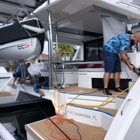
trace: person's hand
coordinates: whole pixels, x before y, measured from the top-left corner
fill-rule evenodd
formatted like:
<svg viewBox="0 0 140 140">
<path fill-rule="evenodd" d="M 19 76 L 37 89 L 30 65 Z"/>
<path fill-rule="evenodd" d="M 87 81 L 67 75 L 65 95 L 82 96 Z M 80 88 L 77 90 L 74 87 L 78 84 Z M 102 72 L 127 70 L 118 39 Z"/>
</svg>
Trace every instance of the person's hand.
<svg viewBox="0 0 140 140">
<path fill-rule="evenodd" d="M 45 89 L 45 86 L 43 85 L 40 87 L 43 89 Z"/>
<path fill-rule="evenodd" d="M 134 65 L 128 65 L 128 67 L 133 73 L 133 71 L 135 67 Z"/>
<path fill-rule="evenodd" d="M 40 90 L 39 93 L 43 96 L 45 96 L 44 92 Z"/>
</svg>

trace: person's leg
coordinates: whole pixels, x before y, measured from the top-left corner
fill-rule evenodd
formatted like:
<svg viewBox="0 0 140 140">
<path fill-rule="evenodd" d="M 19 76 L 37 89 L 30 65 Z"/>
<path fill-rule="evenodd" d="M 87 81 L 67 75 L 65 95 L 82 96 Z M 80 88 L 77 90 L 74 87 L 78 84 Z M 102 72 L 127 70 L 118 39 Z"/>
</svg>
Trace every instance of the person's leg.
<svg viewBox="0 0 140 140">
<path fill-rule="evenodd" d="M 21 84 L 22 82 L 21 78 L 19 77 L 17 81 Z"/>
<path fill-rule="evenodd" d="M 108 95 L 112 95 L 113 94 L 109 92 L 111 91 L 108 90 L 108 84 L 110 79 L 110 75 L 114 70 L 115 61 L 114 60 L 114 54 L 109 52 L 105 52 L 104 50 L 103 54 L 104 62 L 104 67 L 105 71 L 103 79 L 104 85 L 103 93 Z"/>
<path fill-rule="evenodd" d="M 120 72 L 115 72 L 114 75 L 115 87 L 116 88 L 120 87 Z"/>
<path fill-rule="evenodd" d="M 112 95 L 112 94 L 108 89 L 108 85 L 110 78 L 110 74 L 112 73 L 106 72 L 105 71 L 103 79 L 104 85 L 103 93 L 107 95 Z"/>
<path fill-rule="evenodd" d="M 108 88 L 108 84 L 110 79 L 110 74 L 112 73 L 106 72 L 104 74 L 103 80 L 104 84 L 104 88 Z"/>
<path fill-rule="evenodd" d="M 115 91 L 117 92 L 121 92 L 124 91 L 120 89 L 120 76 L 121 68 L 121 64 L 119 56 L 117 54 L 116 59 L 114 70 L 114 77 L 115 87 Z"/>
<path fill-rule="evenodd" d="M 15 83 L 17 79 L 18 78 L 14 77 L 12 86 L 15 86 Z"/>
<path fill-rule="evenodd" d="M 15 84 L 15 83 L 18 77 L 16 73 L 13 73 L 13 81 L 12 85 L 14 88 Z"/>
</svg>

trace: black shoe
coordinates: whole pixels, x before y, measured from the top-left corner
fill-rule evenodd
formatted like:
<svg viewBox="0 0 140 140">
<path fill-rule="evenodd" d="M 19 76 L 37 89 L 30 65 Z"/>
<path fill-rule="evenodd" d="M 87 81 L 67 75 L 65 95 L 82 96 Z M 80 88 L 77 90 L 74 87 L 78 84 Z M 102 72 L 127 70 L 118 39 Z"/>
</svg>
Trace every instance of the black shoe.
<svg viewBox="0 0 140 140">
<path fill-rule="evenodd" d="M 119 88 L 115 88 L 115 92 L 123 92 L 123 90 L 118 87 Z"/>
<path fill-rule="evenodd" d="M 108 95 L 112 95 L 112 93 L 107 89 L 109 88 L 104 88 L 103 91 L 104 94 Z"/>
</svg>

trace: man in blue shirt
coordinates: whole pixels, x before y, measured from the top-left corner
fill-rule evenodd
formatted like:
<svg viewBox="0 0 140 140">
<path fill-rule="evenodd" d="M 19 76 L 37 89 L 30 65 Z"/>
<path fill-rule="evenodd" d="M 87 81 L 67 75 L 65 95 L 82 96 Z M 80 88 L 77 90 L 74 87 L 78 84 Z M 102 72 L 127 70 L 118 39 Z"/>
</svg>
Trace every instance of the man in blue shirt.
<svg viewBox="0 0 140 140">
<path fill-rule="evenodd" d="M 35 81 L 34 87 L 34 91 L 41 94 L 41 98 L 43 96 L 45 96 L 44 92 L 39 89 L 47 89 L 48 91 L 49 87 L 49 78 L 47 77 L 40 76 L 36 82 Z"/>
<path fill-rule="evenodd" d="M 21 76 L 21 66 L 18 66 L 15 70 L 13 74 L 14 79 L 13 82 L 12 86 L 15 87 L 15 83 L 18 77 L 20 79 L 18 79 L 20 82 L 21 78 L 20 80 Z M 29 77 L 29 79 L 32 79 L 32 77 L 30 73 L 29 74 L 28 69 L 30 65 L 30 63 L 26 63 L 25 66 L 26 70 L 25 68 L 26 76 L 27 77 Z"/>
<path fill-rule="evenodd" d="M 115 36 L 107 42 L 103 48 L 103 52 L 104 66 L 105 70 L 104 77 L 104 86 L 103 93 L 108 95 L 112 95 L 108 89 L 108 85 L 111 73 L 114 73 L 115 89 L 116 92 L 122 92 L 122 90 L 120 88 L 120 74 L 121 70 L 120 59 L 121 58 L 123 62 L 127 65 L 130 70 L 133 71 L 134 66 L 131 65 L 131 61 L 129 57 L 127 55 L 127 49 L 132 46 L 139 43 L 140 41 L 140 32 L 137 32 L 133 34 L 120 34 Z M 120 53 L 120 57 L 119 59 L 119 55 Z"/>
</svg>

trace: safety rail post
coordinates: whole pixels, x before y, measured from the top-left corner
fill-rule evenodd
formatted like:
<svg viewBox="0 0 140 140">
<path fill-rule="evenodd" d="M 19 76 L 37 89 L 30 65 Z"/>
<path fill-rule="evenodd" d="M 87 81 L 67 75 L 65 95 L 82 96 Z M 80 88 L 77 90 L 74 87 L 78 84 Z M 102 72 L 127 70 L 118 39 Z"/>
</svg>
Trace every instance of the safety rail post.
<svg viewBox="0 0 140 140">
<path fill-rule="evenodd" d="M 54 66 L 55 70 L 55 75 L 57 83 L 57 87 L 62 88 L 63 84 L 64 86 L 65 80 L 65 76 L 64 72 L 65 64 L 63 61 L 56 61 L 58 62 L 53 62 L 52 65 Z M 57 72 L 56 68 L 57 70 L 57 65 L 62 65 L 63 73 L 63 80 L 61 84 L 59 85 L 58 83 Z"/>
<path fill-rule="evenodd" d="M 22 84 L 26 84 L 26 73 L 25 66 L 25 62 L 21 62 L 21 82 Z"/>
<path fill-rule="evenodd" d="M 48 20 L 49 24 L 48 37 L 48 43 L 49 57 L 49 88 L 52 89 L 53 83 L 53 69 L 52 62 L 54 61 L 53 58 L 53 39 L 52 26 L 51 11 L 48 11 Z M 50 4 L 50 0 L 48 0 L 48 6 Z"/>
</svg>

